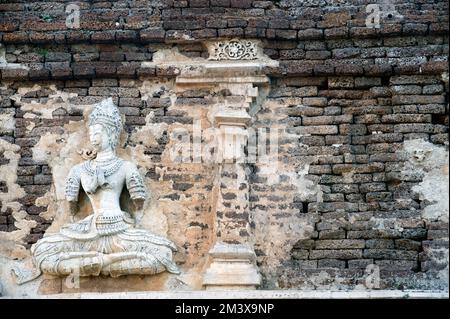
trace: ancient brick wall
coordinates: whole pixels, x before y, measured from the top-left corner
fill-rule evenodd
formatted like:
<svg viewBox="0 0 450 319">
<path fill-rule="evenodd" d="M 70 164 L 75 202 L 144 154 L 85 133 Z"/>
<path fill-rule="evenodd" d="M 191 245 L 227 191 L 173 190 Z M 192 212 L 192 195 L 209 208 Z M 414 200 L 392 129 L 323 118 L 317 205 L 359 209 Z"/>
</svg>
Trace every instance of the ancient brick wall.
<svg viewBox="0 0 450 319">
<path fill-rule="evenodd" d="M 261 115 L 261 125 L 276 122 L 285 127 L 286 134 L 280 138 L 280 157 L 283 163 L 279 170 L 280 182 L 270 185 L 267 175 L 259 176 L 256 166 L 251 200 L 261 229 L 261 240 L 256 244 L 262 265 L 278 260 L 289 246 L 291 259 L 279 266 L 279 273 L 269 275 L 271 279 L 277 278 L 281 287 L 288 288 L 299 286 L 315 287 L 322 284 L 334 286 L 359 284 L 366 268 L 371 264 L 379 265 L 385 287 L 416 287 L 422 273 L 445 268 L 445 257 L 440 265 L 430 260 L 430 248 L 446 247 L 447 223 L 424 218 L 423 209 L 430 204 L 414 187 L 423 181 L 424 173 L 420 166 L 431 164 L 432 157 L 415 161 L 417 155 L 411 150 L 404 150 L 409 141 L 429 141 L 415 144 L 418 152 L 428 143 L 435 145 L 447 144 L 448 120 L 441 76 L 402 75 L 387 77 L 355 77 L 349 76 L 278 79 L 278 89 L 272 90 L 268 98 L 267 114 Z M 291 246 L 270 237 L 273 229 L 274 224 L 288 236 L 294 233 L 303 238 Z M 326 268 L 335 268 L 329 278 L 318 275 Z M 440 93 L 428 95 L 428 88 L 436 88 Z M 402 94 L 411 90 L 418 90 L 416 96 Z M 433 284 L 426 280 L 419 285 Z"/>
<path fill-rule="evenodd" d="M 181 71 L 175 67 L 146 66 L 160 50 L 177 50 L 188 59 L 208 58 L 203 40 L 242 38 L 260 40 L 265 55 L 279 62 L 279 67 L 264 67 L 271 83 L 252 122 L 252 128 L 278 132 L 278 163 L 275 171 L 266 163 L 253 163 L 248 175 L 251 229 L 264 289 L 317 289 L 362 287 L 373 270 L 380 272 L 381 283 L 374 288 L 446 289 L 448 285 L 448 191 L 448 41 L 448 2 L 425 0 L 380 2 L 380 25 L 367 25 L 369 1 L 295 0 L 263 1 L 241 0 L 188 0 L 130 1 L 74 1 L 80 10 L 80 27 L 67 28 L 67 1 L 0 1 L 0 93 L 1 99 L 0 196 L 0 255 L 25 259 L 31 245 L 37 241 L 62 213 L 58 188 L 71 160 L 86 141 L 75 132 L 84 126 L 84 114 L 89 106 L 111 96 L 126 120 L 121 153 L 137 162 L 153 194 L 151 200 L 158 203 L 157 214 L 165 221 L 154 230 L 165 232 L 182 248 L 175 258 L 178 264 L 197 272 L 202 272 L 213 239 L 214 213 L 213 197 L 217 194 L 217 168 L 203 163 L 173 163 L 169 159 L 171 136 L 179 128 L 191 131 L 194 120 L 201 119 L 208 128 L 207 109 L 218 103 L 226 92 L 201 88 L 184 91 L 175 89 L 175 78 Z"/>
</svg>

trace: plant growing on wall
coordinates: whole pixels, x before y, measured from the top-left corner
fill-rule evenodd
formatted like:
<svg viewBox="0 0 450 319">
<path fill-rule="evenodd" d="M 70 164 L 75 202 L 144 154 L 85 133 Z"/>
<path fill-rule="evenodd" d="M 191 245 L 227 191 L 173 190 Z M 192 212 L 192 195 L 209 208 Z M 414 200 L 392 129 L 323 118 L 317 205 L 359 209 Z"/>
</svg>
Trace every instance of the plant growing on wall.
<svg viewBox="0 0 450 319">
<path fill-rule="evenodd" d="M 40 17 L 41 20 L 47 22 L 51 22 L 53 21 L 53 17 L 50 14 L 44 13 L 45 14 L 41 14 Z"/>
<path fill-rule="evenodd" d="M 41 56 L 43 56 L 45 58 L 48 54 L 49 53 L 48 49 L 42 48 L 40 48 L 35 52 Z"/>
</svg>

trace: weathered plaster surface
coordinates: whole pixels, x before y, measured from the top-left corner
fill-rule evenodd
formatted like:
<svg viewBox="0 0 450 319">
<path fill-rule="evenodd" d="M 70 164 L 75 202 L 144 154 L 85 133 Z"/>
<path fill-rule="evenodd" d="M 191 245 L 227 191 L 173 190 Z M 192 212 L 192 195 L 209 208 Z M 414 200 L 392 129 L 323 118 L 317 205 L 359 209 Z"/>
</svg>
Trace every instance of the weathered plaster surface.
<svg viewBox="0 0 450 319">
<path fill-rule="evenodd" d="M 15 123 L 14 112 L 13 110 L 10 111 L 8 110 L 4 111 L 0 114 L 0 134 L 8 135 L 12 133 L 15 127 Z"/>
<path fill-rule="evenodd" d="M 0 200 L 2 203 L 2 212 L 8 209 L 12 209 L 12 214 L 16 221 L 15 224 L 18 230 L 11 232 L 0 232 L 0 239 L 2 242 L 0 249 L 3 255 L 13 256 L 16 258 L 21 258 L 27 255 L 25 248 L 17 244 L 21 242 L 25 236 L 36 224 L 35 222 L 26 220 L 27 213 L 22 209 L 21 205 L 17 200 L 25 195 L 25 191 L 17 183 L 17 177 L 16 172 L 20 155 L 18 154 L 20 147 L 17 145 L 12 144 L 0 138 L 0 152 L 5 158 L 9 160 L 9 163 L 0 166 L 0 174 L 1 178 L 7 185 L 8 191 L 0 193 Z"/>
<path fill-rule="evenodd" d="M 422 217 L 426 223 L 435 222 L 443 222 L 448 223 L 449 219 L 449 157 L 448 146 L 438 146 L 419 139 L 404 141 L 404 149 L 408 157 L 408 160 L 403 171 L 404 174 L 420 174 L 422 177 L 422 181 L 411 189 L 418 194 L 420 199 L 424 204 L 422 212 Z M 449 281 L 449 256 L 448 237 L 445 245 L 439 248 L 431 246 L 425 248 L 425 253 L 432 262 L 440 266 L 440 271 L 436 274 L 437 279 L 434 285 L 448 287 Z M 433 281 L 429 282 L 433 287 Z"/>
<path fill-rule="evenodd" d="M 177 140 L 173 136 L 172 132 L 181 129 L 192 133 L 192 126 L 175 122 L 171 124 L 156 121 L 154 113 L 150 112 L 146 117 L 146 124 L 129 133 L 129 138 L 124 134 L 121 138 L 121 147 L 118 151 L 119 155 L 134 162 L 140 167 L 143 177 L 150 170 L 159 175 L 158 181 L 146 176 L 145 182 L 151 196 L 145 204 L 142 216 L 138 216 L 138 226 L 171 238 L 180 249 L 174 259 L 188 270 L 176 280 L 165 279 L 167 289 L 180 289 L 180 285 L 201 288 L 201 275 L 205 266 L 207 252 L 211 245 L 208 225 L 212 224 L 211 213 L 205 216 L 202 212 L 210 212 L 212 202 L 204 188 L 205 182 L 198 183 L 205 171 L 201 163 L 174 163 L 172 153 Z M 39 215 L 52 223 L 46 232 L 55 232 L 65 223 L 85 217 L 90 212 L 90 206 L 86 201 L 82 201 L 79 214 L 74 217 L 69 216 L 67 204 L 64 199 L 64 181 L 71 167 L 83 160 L 82 156 L 88 148 L 85 121 L 69 121 L 58 133 L 46 132 L 32 149 L 34 160 L 48 164 L 52 171 L 53 181 L 50 191 L 36 200 L 35 205 L 48 208 Z M 77 95 L 59 91 L 54 86 L 48 87 L 53 93 L 45 103 L 39 103 L 29 99 L 25 102 L 21 99 L 24 95 L 42 89 L 37 84 L 33 87 L 19 88 L 18 93 L 12 98 L 25 112 L 24 117 L 32 123 L 41 118 L 52 118 L 52 113 L 60 108 L 70 111 L 84 111 L 85 119 L 93 105 L 72 105 L 69 100 Z M 183 111 L 181 107 L 175 107 L 176 97 L 172 82 L 145 81 L 140 90 L 143 101 L 155 95 L 164 98 L 168 96 L 171 100 L 171 108 Z M 173 194 L 174 182 L 171 174 L 181 174 L 189 177 L 191 191 L 184 192 L 175 199 L 168 195 Z M 161 157 L 155 162 L 152 155 L 147 155 L 145 149 L 158 146 L 158 140 L 166 134 L 170 137 Z M 195 110 L 195 117 L 203 118 L 206 124 L 206 108 Z M 187 112 L 193 106 L 183 106 Z M 209 181 L 214 180 L 213 176 L 204 180 Z"/>
<path fill-rule="evenodd" d="M 267 128 L 278 133 L 279 154 L 269 154 L 265 162 L 258 162 L 244 170 L 238 170 L 238 180 L 243 180 L 255 173 L 257 179 L 250 184 L 250 196 L 259 197 L 249 211 L 250 226 L 248 232 L 254 234 L 251 244 L 255 246 L 258 264 L 265 278 L 266 288 L 279 288 L 278 273 L 292 257 L 292 251 L 297 241 L 304 239 L 317 238 L 317 223 L 321 222 L 318 206 L 331 191 L 329 186 L 320 185 L 318 176 L 309 174 L 311 167 L 327 157 L 329 147 L 339 151 L 349 145 L 337 143 L 324 147 L 325 151 L 318 155 L 308 156 L 309 146 L 301 142 L 302 138 L 315 136 L 303 133 L 304 125 L 289 129 L 292 121 L 286 110 L 292 107 L 309 108 L 302 104 L 302 98 L 293 96 L 280 98 L 267 97 L 269 93 L 267 78 L 249 76 L 244 84 L 239 82 L 242 78 L 231 77 L 231 72 L 217 73 L 217 66 L 201 58 L 188 58 L 174 49 L 155 52 L 153 62 L 145 66 L 155 66 L 155 62 L 167 67 L 175 65 L 181 67 L 182 73 L 177 79 L 139 80 L 128 80 L 128 86 L 139 91 L 136 96 L 147 104 L 137 108 L 139 120 L 145 119 L 122 136 L 119 156 L 137 163 L 151 196 L 144 206 L 144 214 L 138 217 L 138 226 L 170 238 L 180 247 L 175 259 L 184 272 L 177 278 L 160 276 L 153 282 L 135 279 L 123 280 L 138 289 L 200 289 L 204 270 L 208 267 L 208 252 L 214 242 L 216 227 L 215 212 L 224 210 L 219 191 L 221 186 L 219 164 L 213 161 L 191 162 L 191 137 L 180 162 L 174 161 L 183 133 L 192 137 L 195 129 L 212 129 L 217 115 L 224 108 L 249 107 L 253 117 L 252 128 Z M 87 148 L 85 122 L 92 105 L 75 105 L 70 102 L 79 95 L 45 84 L 20 87 L 11 98 L 23 113 L 28 133 L 39 140 L 32 150 L 33 159 L 50 166 L 53 182 L 50 191 L 36 200 L 36 205 L 47 208 L 39 216 L 52 223 L 46 232 L 54 232 L 71 219 L 63 195 L 64 181 L 70 167 L 82 161 Z M 334 221 L 329 230 L 336 230 L 349 224 L 357 227 L 358 223 L 368 221 L 371 230 L 390 230 L 402 231 L 408 228 L 421 228 L 431 222 L 448 222 L 448 150 L 444 147 L 419 140 L 405 140 L 399 159 L 408 161 L 398 164 L 401 176 L 413 176 L 416 184 L 412 189 L 421 205 L 421 216 L 412 218 L 378 217 L 369 212 L 350 213 L 338 207 L 327 215 Z M 355 290 L 368 288 L 360 281 L 365 276 L 364 269 L 346 277 L 345 271 L 318 270 L 312 273 L 305 273 L 298 286 L 314 289 L 343 289 L 351 285 Z M 23 254 L 21 262 L 26 264 L 28 256 L 22 242 L 36 222 L 25 221 L 26 216 L 15 199 L 8 199 L 18 230 L 0 235 L 12 242 L 12 247 L 7 254 L 2 272 L 3 286 L 10 290 L 7 268 L 19 261 L 12 261 L 11 252 Z M 58 120 L 54 113 L 60 109 L 77 114 L 84 113 L 83 119 L 50 128 L 43 134 L 36 134 L 34 130 L 41 120 Z M 427 258 L 445 267 L 438 275 L 437 288 L 448 282 L 448 249 L 431 247 L 426 250 Z M 14 155 L 5 169 L 7 173 L 17 170 L 18 146 L 2 142 Z M 0 118 L 4 132 L 10 135 L 14 127 L 11 113 L 3 113 Z M 341 173 L 343 184 L 357 184 L 357 173 L 350 171 Z M 202 143 L 215 141 L 217 132 L 210 130 L 201 137 Z M 83 218 L 90 210 L 90 206 L 83 202 L 75 219 Z M 85 282 L 86 291 L 94 291 L 101 282 Z M 207 68 L 212 68 L 218 78 L 202 78 Z M 109 291 L 117 289 L 112 282 L 105 282 L 102 290 Z M 49 90 L 48 98 L 39 99 L 34 93 Z M 432 285 L 432 280 L 419 274 L 417 280 Z M 287 282 L 300 273 L 295 272 L 281 279 Z M 11 179 L 7 188 L 21 188 Z M 340 154 L 344 158 L 353 154 Z M 252 81 L 262 81 L 254 86 Z"/>
<path fill-rule="evenodd" d="M 9 63 L 6 58 L 6 49 L 2 43 L 0 43 L 0 68 L 9 69 L 22 69 L 29 70 L 29 67 L 21 64 L 15 63 Z"/>
<path fill-rule="evenodd" d="M 17 93 L 10 98 L 17 103 L 16 104 L 21 106 L 21 110 L 25 112 L 24 117 L 32 119 L 38 117 L 44 119 L 53 119 L 53 112 L 61 108 L 67 111 L 70 111 L 74 109 L 79 109 L 79 106 L 73 105 L 69 103 L 69 99 L 77 96 L 77 93 L 69 93 L 58 90 L 55 85 L 50 85 L 48 89 L 54 93 L 50 94 L 44 103 L 34 100 L 28 103 L 22 101 L 23 96 L 29 93 L 37 91 L 41 89 L 40 85 L 35 84 L 33 87 L 20 87 Z"/>
<path fill-rule="evenodd" d="M 258 123 L 270 123 L 270 132 L 278 134 L 278 142 L 280 146 L 278 153 L 269 153 L 267 158 L 262 162 L 256 164 L 258 175 L 267 179 L 266 185 L 274 196 L 283 198 L 283 201 L 292 202 L 322 202 L 322 191 L 317 180 L 310 179 L 307 175 L 312 158 L 297 158 L 290 156 L 289 152 L 298 148 L 298 141 L 302 134 L 289 133 L 283 121 L 287 116 L 279 111 L 285 107 L 284 100 L 268 100 L 262 104 L 261 110 L 257 117 Z M 273 205 L 273 198 L 264 193 L 260 197 L 252 213 L 255 224 L 256 243 L 255 248 L 264 254 L 258 258 L 261 271 L 265 277 L 267 283 L 276 284 L 276 269 L 289 259 L 292 248 L 299 239 L 310 238 L 315 230 L 315 224 L 318 220 L 318 215 L 313 212 L 309 214 L 302 214 L 298 208 L 293 207 L 280 213 L 277 205 Z M 255 127 L 265 127 L 265 124 L 259 124 Z M 265 206 L 266 210 L 261 210 L 259 206 Z M 269 131 L 266 138 L 270 138 Z M 276 232 L 280 236 L 273 236 Z"/>
<path fill-rule="evenodd" d="M 422 176 L 422 182 L 412 188 L 414 192 L 418 193 L 421 200 L 426 202 L 422 215 L 424 219 L 432 221 L 432 220 L 449 221 L 449 155 L 447 147 L 437 146 L 423 140 L 417 139 L 404 142 L 404 147 L 408 160 L 402 172 L 405 174 L 420 174 Z"/>
<path fill-rule="evenodd" d="M 151 111 L 146 117 L 146 124 L 130 134 L 127 150 L 131 155 L 134 161 L 145 171 L 154 171 L 159 176 L 157 180 L 147 179 L 150 195 L 150 206 L 147 212 L 148 226 L 165 225 L 163 231 L 182 248 L 174 258 L 189 270 L 189 274 L 185 274 L 185 280 L 198 288 L 201 283 L 201 273 L 206 261 L 205 256 L 211 244 L 208 225 L 211 225 L 211 200 L 203 188 L 213 180 L 215 172 L 205 171 L 203 163 L 180 162 L 176 161 L 177 151 L 180 141 L 177 137 L 187 135 L 192 136 L 193 129 L 191 124 L 185 124 L 176 121 L 170 124 L 157 122 L 154 115 Z M 184 92 L 175 88 L 173 81 L 144 81 L 140 90 L 142 99 L 146 100 L 155 96 L 170 99 L 170 105 L 166 110 L 175 114 L 187 114 L 195 119 L 200 119 L 202 125 L 207 125 L 205 107 L 194 107 L 190 105 L 176 105 L 177 93 Z M 168 137 L 167 142 L 161 155 L 160 161 L 155 162 L 152 155 L 147 155 L 145 151 L 148 147 L 157 146 L 157 140 L 162 138 L 164 134 Z M 177 182 L 172 178 L 173 174 L 184 176 L 184 182 L 189 190 L 181 192 L 173 197 Z M 212 176 L 212 179 L 205 176 L 205 180 L 198 179 L 205 174 Z M 191 152 L 191 147 L 188 142 L 187 151 Z"/>
<path fill-rule="evenodd" d="M 29 250 L 26 250 L 24 240 L 32 228 L 36 226 L 36 222 L 31 220 L 27 220 L 28 215 L 17 200 L 26 195 L 24 189 L 17 184 L 17 177 L 16 173 L 20 156 L 19 152 L 20 146 L 12 144 L 0 138 L 0 153 L 10 162 L 0 166 L 0 180 L 7 185 L 8 192 L 0 192 L 0 201 L 2 204 L 2 212 L 8 209 L 10 209 L 15 220 L 14 224 L 17 230 L 10 232 L 4 232 L 0 231 L 0 283 L 3 290 L 0 294 L 7 295 L 12 293 L 17 294 L 23 294 L 32 293 L 34 285 L 30 285 L 17 290 L 10 272 L 11 267 L 18 264 L 21 261 L 29 259 L 30 255 Z"/>
</svg>

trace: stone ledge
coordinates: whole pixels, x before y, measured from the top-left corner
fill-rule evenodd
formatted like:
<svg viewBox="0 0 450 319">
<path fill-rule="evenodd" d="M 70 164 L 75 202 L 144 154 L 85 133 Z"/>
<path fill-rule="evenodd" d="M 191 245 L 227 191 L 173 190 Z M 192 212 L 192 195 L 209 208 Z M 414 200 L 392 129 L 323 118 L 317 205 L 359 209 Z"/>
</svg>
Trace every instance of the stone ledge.
<svg viewBox="0 0 450 319">
<path fill-rule="evenodd" d="M 191 291 L 169 292 L 132 292 L 110 293 L 87 293 L 61 294 L 41 296 L 42 299 L 449 299 L 449 291 L 402 290 L 383 290 L 361 291 L 311 291 L 289 290 L 290 291 L 270 290 L 240 291 L 227 290 L 229 291 Z"/>
<path fill-rule="evenodd" d="M 407 29 L 391 29 L 387 23 L 379 29 L 371 28 L 364 26 L 346 28 L 334 28 L 286 29 L 254 28 L 248 27 L 236 33 L 227 29 L 199 29 L 196 34 L 189 30 L 175 30 L 160 28 L 153 28 L 137 30 L 125 30 L 107 29 L 103 31 L 62 29 L 57 31 L 12 31 L 0 32 L 0 40 L 8 44 L 37 44 L 42 45 L 55 44 L 113 44 L 118 41 L 129 44 L 134 43 L 146 44 L 167 43 L 197 43 L 204 39 L 224 39 L 239 35 L 241 38 L 248 39 L 256 38 L 283 41 L 334 40 L 357 39 L 372 39 L 382 37 L 414 36 L 413 32 Z M 431 23 L 430 28 L 419 35 L 423 36 L 434 36 L 445 35 L 448 31 L 445 21 L 441 23 Z M 204 34 L 197 33 L 204 32 Z"/>
</svg>

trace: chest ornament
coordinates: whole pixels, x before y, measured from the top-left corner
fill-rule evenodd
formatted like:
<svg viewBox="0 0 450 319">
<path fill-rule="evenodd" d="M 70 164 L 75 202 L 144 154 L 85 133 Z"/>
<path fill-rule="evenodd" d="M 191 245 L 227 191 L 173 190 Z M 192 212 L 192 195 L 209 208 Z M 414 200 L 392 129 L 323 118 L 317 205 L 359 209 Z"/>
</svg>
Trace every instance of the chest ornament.
<svg viewBox="0 0 450 319">
<path fill-rule="evenodd" d="M 88 194 L 94 194 L 99 187 L 103 187 L 108 185 L 106 179 L 118 171 L 124 162 L 125 161 L 117 157 L 113 159 L 105 162 L 101 162 L 87 161 L 83 163 L 82 168 L 83 173 L 87 176 L 87 178 L 83 186 L 85 190 Z"/>
</svg>

